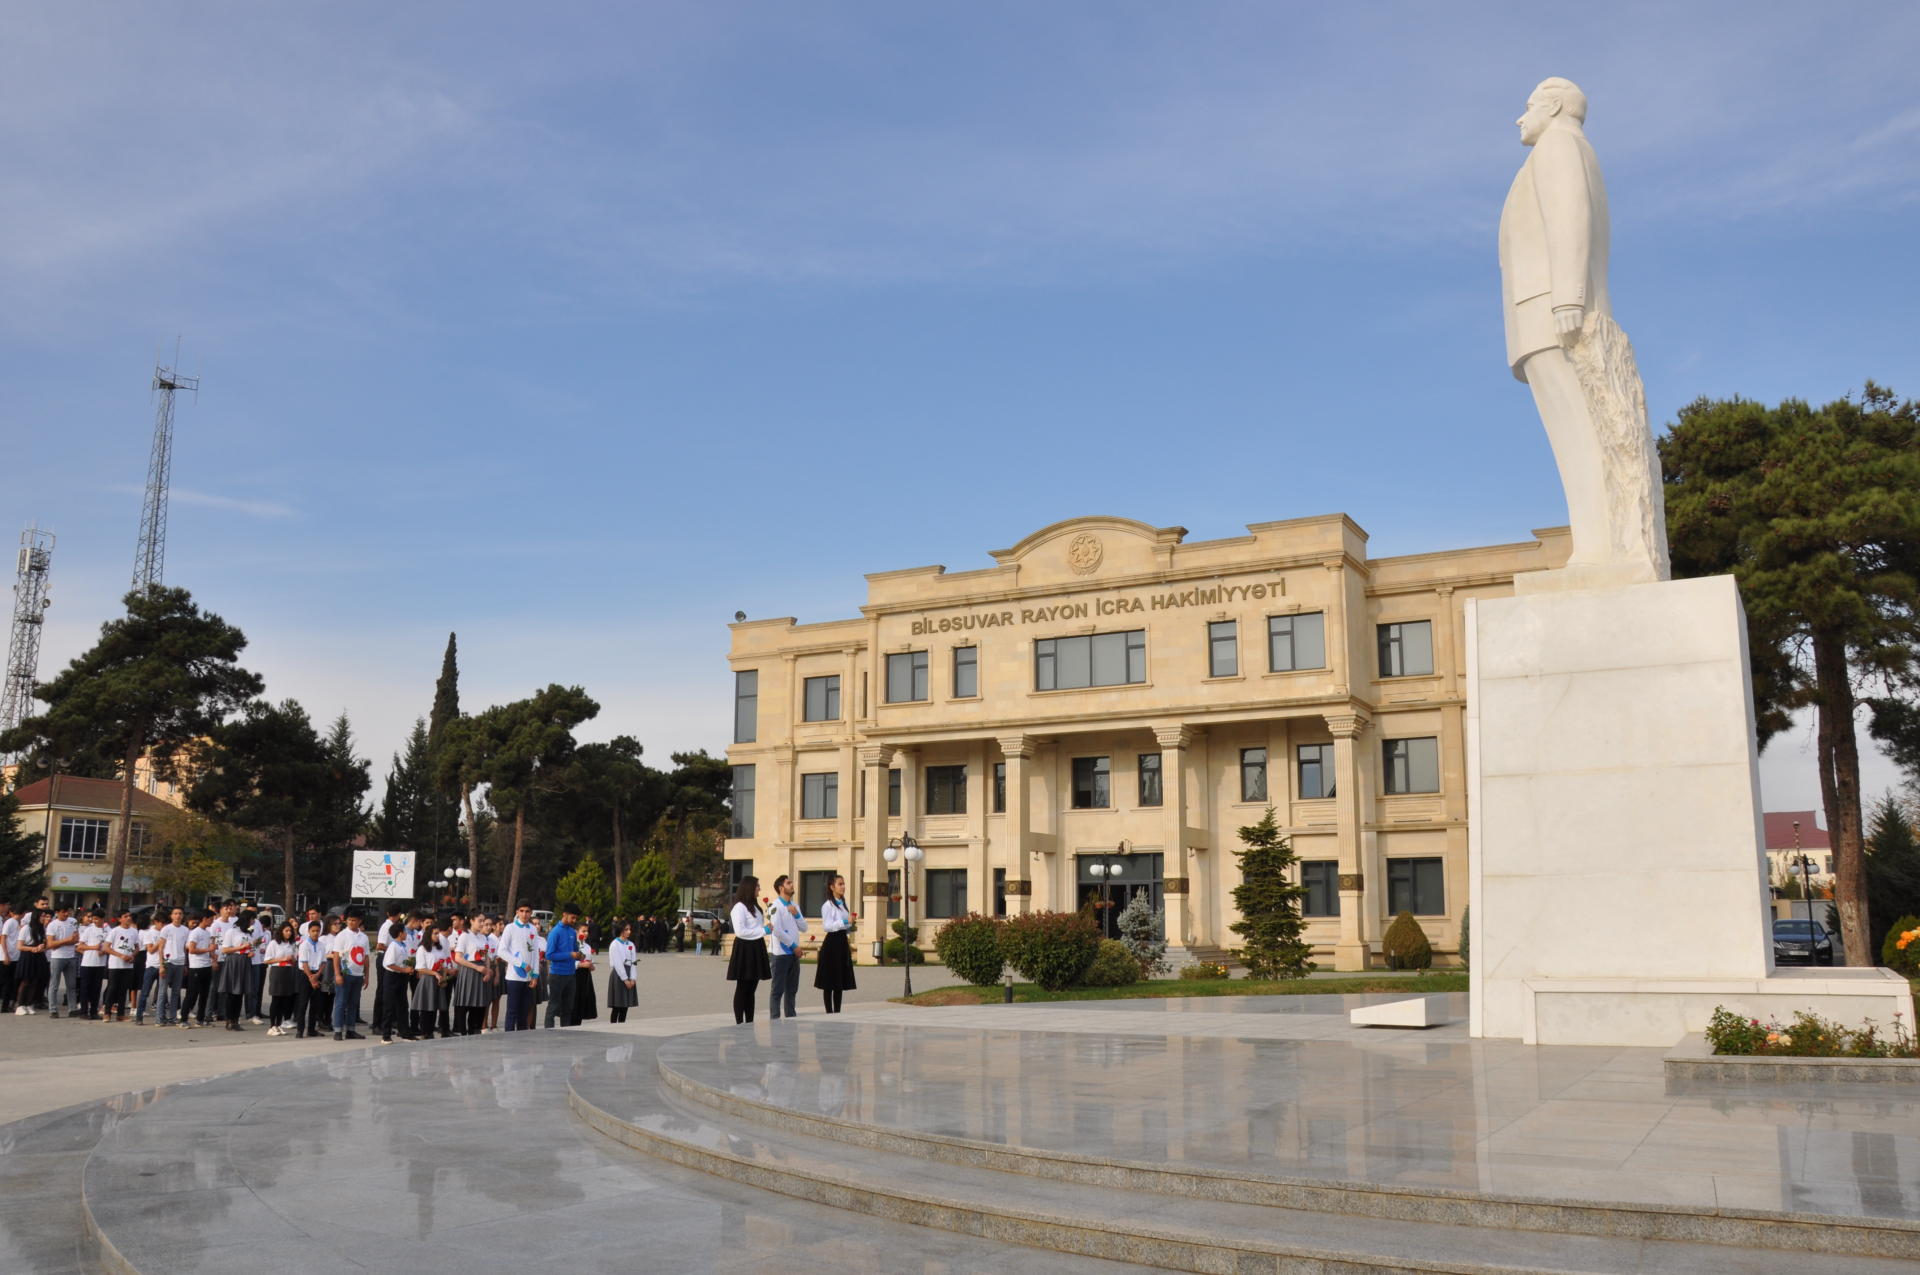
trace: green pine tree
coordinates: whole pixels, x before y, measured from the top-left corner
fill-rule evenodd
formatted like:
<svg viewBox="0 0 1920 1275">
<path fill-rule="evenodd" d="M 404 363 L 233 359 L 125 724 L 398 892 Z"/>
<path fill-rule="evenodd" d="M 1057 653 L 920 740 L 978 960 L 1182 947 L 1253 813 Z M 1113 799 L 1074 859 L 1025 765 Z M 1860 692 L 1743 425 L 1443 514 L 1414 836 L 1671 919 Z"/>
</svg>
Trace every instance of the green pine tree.
<svg viewBox="0 0 1920 1275">
<path fill-rule="evenodd" d="M 27 907 L 46 890 L 45 862 L 42 848 L 43 834 L 24 831 L 18 823 L 19 802 L 14 792 L 0 793 L 0 899 L 11 899 L 19 909 Z"/>
<path fill-rule="evenodd" d="M 604 872 L 597 860 L 588 855 L 556 885 L 556 904 L 561 908 L 571 906 L 583 916 L 603 922 L 611 915 L 614 902 L 612 892 Z"/>
<path fill-rule="evenodd" d="M 1245 941 L 1237 956 L 1254 979 L 1299 978 L 1315 969 L 1310 945 L 1303 940 L 1304 923 L 1299 905 L 1307 890 L 1289 881 L 1289 871 L 1298 861 L 1287 839 L 1279 832 L 1273 807 L 1269 807 L 1260 823 L 1242 828 L 1237 832 L 1245 848 L 1233 851 L 1241 864 L 1242 883 L 1233 889 L 1234 903 L 1244 919 L 1229 927 Z"/>
<path fill-rule="evenodd" d="M 619 912 L 625 916 L 672 916 L 678 907 L 678 892 L 664 858 L 655 851 L 641 857 L 627 874 L 619 898 Z"/>
<path fill-rule="evenodd" d="M 1880 952 L 1896 919 L 1920 914 L 1920 846 L 1899 802 L 1888 792 L 1874 807 L 1870 817 L 1866 862 L 1869 909 L 1873 919 L 1872 952 Z"/>
</svg>

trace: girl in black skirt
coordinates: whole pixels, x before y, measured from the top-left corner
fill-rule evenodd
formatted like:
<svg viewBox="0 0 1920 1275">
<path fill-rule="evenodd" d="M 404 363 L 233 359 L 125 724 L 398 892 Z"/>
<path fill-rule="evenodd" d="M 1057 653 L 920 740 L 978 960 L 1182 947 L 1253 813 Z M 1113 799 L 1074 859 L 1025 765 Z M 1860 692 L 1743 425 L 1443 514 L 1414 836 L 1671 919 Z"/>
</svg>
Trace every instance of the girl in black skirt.
<svg viewBox="0 0 1920 1275">
<path fill-rule="evenodd" d="M 825 936 L 818 956 L 814 986 L 823 992 L 826 1013 L 840 1013 L 843 992 L 856 986 L 849 933 L 858 917 L 850 909 L 845 897 L 846 884 L 843 876 L 836 875 L 830 883 L 828 896 L 822 906 L 822 923 Z"/>
<path fill-rule="evenodd" d="M 637 1005 L 635 970 L 637 959 L 637 952 L 633 937 L 634 928 L 631 922 L 619 924 L 618 935 L 608 947 L 609 975 L 606 1002 L 609 1009 L 611 1023 L 625 1023 L 628 1009 Z"/>
<path fill-rule="evenodd" d="M 257 914 L 247 910 L 220 936 L 218 980 L 214 989 L 218 1004 L 223 1006 L 227 1031 L 241 1031 L 240 1020 L 243 999 L 251 987 L 251 953 L 253 945 L 251 930 Z"/>
<path fill-rule="evenodd" d="M 734 938 L 727 974 L 728 979 L 735 982 L 733 1006 L 737 1024 L 752 1023 L 754 1016 L 755 996 L 758 983 L 772 975 L 765 940 L 766 930 L 759 911 L 757 877 L 748 876 L 740 883 L 729 915 Z"/>
</svg>

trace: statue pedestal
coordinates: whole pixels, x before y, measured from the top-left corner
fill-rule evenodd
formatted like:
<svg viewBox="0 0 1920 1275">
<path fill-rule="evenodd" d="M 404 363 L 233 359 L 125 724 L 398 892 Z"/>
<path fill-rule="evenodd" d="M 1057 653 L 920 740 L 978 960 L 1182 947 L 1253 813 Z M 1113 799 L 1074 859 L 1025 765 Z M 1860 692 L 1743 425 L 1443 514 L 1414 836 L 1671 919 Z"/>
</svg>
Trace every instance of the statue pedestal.
<svg viewBox="0 0 1920 1275">
<path fill-rule="evenodd" d="M 1908 1005 L 1906 983 L 1885 971 L 1839 968 L 1788 974 L 1774 971 L 1744 614 L 1731 576 L 1589 589 L 1524 588 L 1513 597 L 1467 603 L 1469 847 L 1472 941 L 1471 1034 L 1519 1038 L 1529 1043 L 1667 1046 L 1704 1027 L 1716 1004 L 1764 1020 L 1808 1009 L 1853 1025 L 1870 1016 L 1885 1027 Z"/>
</svg>

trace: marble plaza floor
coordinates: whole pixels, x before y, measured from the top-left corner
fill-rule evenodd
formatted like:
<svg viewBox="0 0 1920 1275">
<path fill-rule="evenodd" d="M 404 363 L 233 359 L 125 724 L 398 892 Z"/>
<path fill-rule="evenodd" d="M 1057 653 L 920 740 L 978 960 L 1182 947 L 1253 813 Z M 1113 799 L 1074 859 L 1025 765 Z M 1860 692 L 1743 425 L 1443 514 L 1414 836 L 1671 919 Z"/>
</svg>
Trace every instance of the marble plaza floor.
<svg viewBox="0 0 1920 1275">
<path fill-rule="evenodd" d="M 1393 996 L 1087 1002 L 929 1009 L 874 1004 L 737 1029 L 711 1014 L 575 1030 L 324 1052 L 0 1124 L 0 1270 L 52 1275 L 216 1269 L 291 1251 L 316 1269 L 483 1273 L 564 1259 L 572 1271 L 741 1271 L 808 1266 L 879 1272 L 1099 1272 L 1134 1266 L 834 1208 L 642 1154 L 588 1126 L 568 1103 L 581 1093 L 633 1124 L 770 1162 L 817 1163 L 818 1151 L 686 1099 L 696 1087 L 750 1106 L 867 1128 L 1110 1162 L 1469 1195 L 1773 1213 L 1920 1228 L 1920 1099 L 1906 1086 L 1781 1087 L 1669 1096 L 1658 1050 L 1536 1047 L 1467 1039 L 1463 1022 L 1423 1031 L 1349 1027 L 1346 1009 Z M 1848 1272 L 1907 1264 L 1693 1245 L 1685 1266 L 1614 1254 L 1600 1241 L 1535 1233 L 1530 1245 L 1589 1245 L 1587 1269 Z M 1321 1214 L 1324 1235 L 1391 1231 L 1393 1223 Z M 841 1145 L 849 1173 L 888 1158 Z M 1191 1223 L 1208 1205 L 1191 1201 L 1170 1208 Z M 1506 1269 L 1563 1269 L 1516 1255 Z M 961 1171 L 929 1164 L 921 1183 Z"/>
</svg>

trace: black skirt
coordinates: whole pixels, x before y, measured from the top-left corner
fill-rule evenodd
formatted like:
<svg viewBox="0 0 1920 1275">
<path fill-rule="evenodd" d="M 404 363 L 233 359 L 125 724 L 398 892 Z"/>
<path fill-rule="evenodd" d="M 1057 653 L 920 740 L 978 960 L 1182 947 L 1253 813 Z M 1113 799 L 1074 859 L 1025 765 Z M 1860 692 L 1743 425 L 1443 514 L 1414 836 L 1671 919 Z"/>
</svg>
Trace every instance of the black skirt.
<svg viewBox="0 0 1920 1275">
<path fill-rule="evenodd" d="M 746 939 L 735 938 L 732 948 L 727 971 L 727 980 L 732 981 L 759 981 L 771 978 L 771 971 L 764 938 Z"/>
<path fill-rule="evenodd" d="M 276 965 L 268 966 L 266 992 L 270 997 L 293 996 L 296 990 L 296 979 L 304 984 L 304 978 L 296 974 L 295 968 L 290 965 Z"/>
<path fill-rule="evenodd" d="M 814 988 L 822 990 L 850 990 L 857 987 L 848 932 L 842 930 L 828 933 L 823 940 L 817 960 Z"/>
<path fill-rule="evenodd" d="M 598 1005 L 593 982 L 592 971 L 583 971 L 576 974 L 572 1026 L 583 1020 L 593 1020 L 598 1018 Z"/>
<path fill-rule="evenodd" d="M 247 994 L 251 987 L 251 957 L 244 954 L 230 954 L 221 958 L 215 991 L 221 995 Z"/>
</svg>

